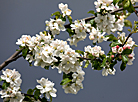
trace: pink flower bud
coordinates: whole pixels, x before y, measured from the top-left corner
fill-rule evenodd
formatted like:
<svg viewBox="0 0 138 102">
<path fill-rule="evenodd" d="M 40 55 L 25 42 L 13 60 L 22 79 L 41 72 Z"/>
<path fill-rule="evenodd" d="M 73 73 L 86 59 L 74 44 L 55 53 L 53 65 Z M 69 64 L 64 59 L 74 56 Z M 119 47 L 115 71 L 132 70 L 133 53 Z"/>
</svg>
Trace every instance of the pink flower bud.
<svg viewBox="0 0 138 102">
<path fill-rule="evenodd" d="M 130 49 L 130 46 L 127 46 L 128 49 Z"/>
<path fill-rule="evenodd" d="M 129 59 L 132 59 L 133 57 L 132 53 L 131 55 L 130 53 L 128 56 Z"/>
<path fill-rule="evenodd" d="M 116 48 L 118 49 L 119 47 L 117 44 Z"/>
<path fill-rule="evenodd" d="M 114 58 L 114 55 L 111 55 L 111 58 Z"/>
<path fill-rule="evenodd" d="M 123 56 L 119 55 L 119 58 L 122 59 L 122 57 Z"/>
</svg>

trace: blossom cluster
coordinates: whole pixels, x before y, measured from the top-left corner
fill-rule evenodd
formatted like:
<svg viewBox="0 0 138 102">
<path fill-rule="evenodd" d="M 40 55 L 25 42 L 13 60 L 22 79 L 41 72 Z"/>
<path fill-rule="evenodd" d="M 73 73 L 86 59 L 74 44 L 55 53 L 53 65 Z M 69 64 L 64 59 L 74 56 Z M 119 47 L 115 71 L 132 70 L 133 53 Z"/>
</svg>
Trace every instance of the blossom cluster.
<svg viewBox="0 0 138 102">
<path fill-rule="evenodd" d="M 68 93 L 77 94 L 80 89 L 83 89 L 83 85 L 82 82 L 84 79 L 85 72 L 83 71 L 81 67 L 77 70 L 77 71 L 72 74 L 72 81 L 71 82 L 64 85 L 63 85 L 62 89 L 63 88 L 65 93 Z"/>
<path fill-rule="evenodd" d="M 123 30 L 124 22 L 124 17 L 123 16 L 119 16 L 119 19 L 116 21 L 115 15 L 109 14 L 109 13 L 105 15 L 97 14 L 97 17 L 95 17 L 95 22 L 97 23 L 97 27 L 104 32 L 107 32 L 109 34 L 112 32 L 114 32 L 118 30 L 121 31 Z"/>
<path fill-rule="evenodd" d="M 81 56 L 79 54 L 74 51 L 76 50 L 71 49 L 69 45 L 68 45 L 66 41 L 58 40 L 59 39 L 54 40 L 50 38 L 52 37 L 48 34 L 48 36 L 45 36 L 41 31 L 39 36 L 37 33 L 36 37 L 34 36 L 31 38 L 30 36 L 24 35 L 19 39 L 18 38 L 18 42 L 16 42 L 16 44 L 21 46 L 24 47 L 24 46 L 29 48 L 29 54 L 27 54 L 26 59 L 27 60 L 30 62 L 34 61 L 34 65 L 37 66 L 41 66 L 43 68 L 47 66 L 52 66 L 52 68 L 57 68 L 59 71 L 59 73 L 64 72 L 67 74 L 71 72 L 76 72 L 77 68 L 79 67 L 79 63 L 77 57 Z"/>
<path fill-rule="evenodd" d="M 65 21 L 60 20 L 62 19 L 55 19 L 57 20 L 51 19 L 50 20 L 50 21 L 45 20 L 47 21 L 45 21 L 47 28 L 46 26 L 46 30 L 50 30 L 53 36 L 54 35 L 61 33 L 59 32 L 61 31 L 65 31 L 66 30 L 64 26 L 65 22 Z"/>
<path fill-rule="evenodd" d="M 71 15 L 71 11 L 72 12 L 69 8 L 68 10 L 68 5 L 66 3 L 65 5 L 62 3 L 59 4 L 59 9 L 60 9 L 63 15 L 63 17 L 67 15 L 69 15 L 67 16 Z"/>
<path fill-rule="evenodd" d="M 46 79 L 42 77 L 39 81 L 38 79 L 37 82 L 41 85 L 37 85 L 36 88 L 39 89 L 41 94 L 46 94 L 47 99 L 51 98 L 49 97 L 51 96 L 52 97 L 56 97 L 57 96 L 56 93 L 57 91 L 54 87 L 53 89 L 54 83 L 48 80 L 48 78 Z"/>
<path fill-rule="evenodd" d="M 87 53 L 89 53 L 96 57 L 100 57 L 99 56 L 104 54 L 104 51 L 101 50 L 101 47 L 96 45 L 97 46 L 92 47 L 89 45 L 83 49 L 85 49 L 85 55 L 83 56 L 87 57 Z"/>
<path fill-rule="evenodd" d="M 120 54 L 119 58 L 120 57 L 121 60 L 122 58 L 121 57 L 121 52 L 122 54 L 123 50 L 128 49 L 132 49 L 133 50 L 135 46 L 135 43 L 131 37 L 129 37 L 127 41 L 123 47 L 118 45 L 117 45 L 113 47 L 112 46 L 112 51 L 113 53 L 117 53 Z M 118 38 L 119 40 L 117 41 L 121 44 L 123 44 L 127 38 L 126 36 L 125 38 L 125 33 L 124 32 L 120 34 L 118 31 L 118 36 L 119 34 Z M 134 51 L 132 51 L 132 53 L 128 55 L 128 63 L 126 64 L 130 65 L 134 64 L 131 62 L 135 59 L 134 54 L 135 56 Z"/>
<path fill-rule="evenodd" d="M 96 30 L 93 26 L 92 29 L 90 33 L 88 34 L 90 34 L 89 37 L 90 40 L 93 40 L 93 43 L 97 43 L 96 42 L 100 43 L 104 41 L 107 41 L 108 37 L 103 36 L 105 35 L 105 32 L 101 33 L 98 28 Z"/>
<path fill-rule="evenodd" d="M 98 0 L 94 2 L 96 9 L 97 12 L 100 12 L 101 9 L 104 9 L 108 11 L 110 10 L 113 11 L 117 9 L 118 8 L 120 7 L 117 5 L 114 6 L 113 1 L 114 0 Z"/>
<path fill-rule="evenodd" d="M 10 70 L 11 69 L 7 69 L 4 71 L 2 70 L 3 75 L 0 76 L 2 80 L 6 82 L 6 84 L 10 84 L 6 87 L 7 88 L 0 91 L 1 97 L 2 98 L 4 98 L 3 102 L 4 101 L 5 102 L 9 101 L 10 102 L 22 102 L 24 98 L 24 96 L 25 95 L 21 94 L 20 90 L 20 86 L 22 82 L 22 80 L 20 78 L 21 76 L 19 72 L 17 71 L 14 70 L 16 69 Z"/>
</svg>

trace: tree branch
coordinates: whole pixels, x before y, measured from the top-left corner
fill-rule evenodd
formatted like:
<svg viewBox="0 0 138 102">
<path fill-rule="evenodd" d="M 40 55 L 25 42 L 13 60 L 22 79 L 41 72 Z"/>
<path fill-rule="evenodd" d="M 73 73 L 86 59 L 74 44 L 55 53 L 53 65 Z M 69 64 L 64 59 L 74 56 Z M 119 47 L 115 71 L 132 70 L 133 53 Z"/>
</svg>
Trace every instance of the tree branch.
<svg viewBox="0 0 138 102">
<path fill-rule="evenodd" d="M 22 52 L 23 48 L 19 48 L 18 51 L 17 51 L 10 57 L 0 65 L 0 71 L 6 66 L 13 61 L 15 61 L 19 58 L 23 56 L 22 55 L 18 55 Z"/>
</svg>

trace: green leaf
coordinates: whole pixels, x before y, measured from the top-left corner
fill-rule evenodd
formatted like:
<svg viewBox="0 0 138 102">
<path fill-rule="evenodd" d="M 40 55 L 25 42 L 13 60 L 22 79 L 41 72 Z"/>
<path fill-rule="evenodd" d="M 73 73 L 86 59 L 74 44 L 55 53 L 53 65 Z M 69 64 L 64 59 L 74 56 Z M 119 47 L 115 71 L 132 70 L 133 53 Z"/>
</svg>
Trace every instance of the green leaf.
<svg viewBox="0 0 138 102">
<path fill-rule="evenodd" d="M 106 56 L 103 60 L 102 65 L 101 63 L 101 67 L 104 67 L 106 64 L 107 59 Z"/>
<path fill-rule="evenodd" d="M 90 22 L 91 26 L 96 28 L 96 23 L 94 19 L 90 20 Z"/>
<path fill-rule="evenodd" d="M 60 85 L 64 85 L 72 81 L 71 79 L 67 78 L 66 78 L 62 80 L 60 84 Z"/>
<path fill-rule="evenodd" d="M 131 0 L 124 0 L 123 3 L 123 8 L 128 11 L 128 12 L 133 13 L 135 10 L 131 2 Z"/>
<path fill-rule="evenodd" d="M 107 37 L 109 37 L 107 41 L 117 41 L 118 39 L 112 34 L 104 36 Z"/>
<path fill-rule="evenodd" d="M 120 67 L 121 71 L 123 71 L 126 67 L 126 63 L 122 62 L 121 66 Z"/>
<path fill-rule="evenodd" d="M 49 70 L 49 66 L 47 66 L 43 67 L 47 70 Z"/>
<path fill-rule="evenodd" d="M 47 100 L 44 96 L 42 99 L 42 102 L 47 102 Z"/>
<path fill-rule="evenodd" d="M 0 82 L 3 81 L 3 80 L 0 76 Z"/>
<path fill-rule="evenodd" d="M 118 63 L 117 62 L 116 60 L 114 61 L 110 64 L 110 68 L 113 70 L 114 65 Z"/>
<path fill-rule="evenodd" d="M 94 57 L 92 54 L 88 54 L 88 59 L 89 57 L 92 61 Z"/>
<path fill-rule="evenodd" d="M 52 96 L 50 96 L 50 102 L 52 102 Z"/>
<path fill-rule="evenodd" d="M 126 27 L 131 27 L 132 29 L 132 25 L 131 21 L 127 20 L 125 20 L 124 23 Z"/>
<path fill-rule="evenodd" d="M 25 59 L 26 58 L 28 50 L 28 48 L 24 48 L 22 51 L 22 55 Z"/>
<path fill-rule="evenodd" d="M 71 16 L 67 16 L 67 17 L 69 21 L 71 25 L 72 23 L 72 17 Z"/>
<path fill-rule="evenodd" d="M 74 35 L 75 34 L 73 30 L 71 28 L 67 28 L 66 30 L 69 34 L 70 37 Z"/>
<path fill-rule="evenodd" d="M 113 0 L 113 4 L 116 5 L 116 3 L 117 3 L 121 0 Z"/>
<path fill-rule="evenodd" d="M 80 54 L 84 55 L 84 52 L 80 50 L 78 50 L 74 51 Z"/>
<path fill-rule="evenodd" d="M 55 12 L 50 15 L 52 16 L 56 15 L 54 16 L 60 16 L 62 14 L 58 11 Z"/>
<path fill-rule="evenodd" d="M 27 92 L 27 94 L 32 95 L 33 95 L 34 90 L 33 89 L 29 89 Z"/>
<path fill-rule="evenodd" d="M 41 93 L 40 94 L 40 90 L 37 89 L 34 93 L 34 96 L 35 100 L 38 100 L 39 97 Z"/>
<path fill-rule="evenodd" d="M 60 15 L 60 19 L 63 21 L 66 21 L 66 16 L 62 17 L 64 16 Z"/>
<path fill-rule="evenodd" d="M 95 15 L 95 12 L 92 10 L 91 10 L 86 13 L 90 13 L 94 15 Z"/>
<path fill-rule="evenodd" d="M 87 68 L 89 64 L 89 63 L 88 59 L 85 63 L 84 69 L 85 68 Z"/>
<path fill-rule="evenodd" d="M 126 55 L 122 55 L 122 62 L 127 63 L 128 61 L 128 57 Z"/>
<path fill-rule="evenodd" d="M 102 70 L 101 63 L 100 61 L 96 60 L 91 60 L 92 66 L 92 68 L 93 66 L 95 70 Z"/>
<path fill-rule="evenodd" d="M 5 81 L 2 86 L 2 89 L 7 89 L 8 86 L 9 88 L 10 83 L 8 83 Z"/>
<path fill-rule="evenodd" d="M 126 9 L 130 6 L 130 1 L 128 0 L 124 0 L 123 3 L 123 8 Z"/>
<path fill-rule="evenodd" d="M 123 50 L 122 55 L 128 55 L 132 53 L 132 49 L 127 49 L 127 48 Z"/>
<path fill-rule="evenodd" d="M 113 47 L 121 44 L 117 41 L 113 42 L 112 42 L 110 46 Z"/>
</svg>

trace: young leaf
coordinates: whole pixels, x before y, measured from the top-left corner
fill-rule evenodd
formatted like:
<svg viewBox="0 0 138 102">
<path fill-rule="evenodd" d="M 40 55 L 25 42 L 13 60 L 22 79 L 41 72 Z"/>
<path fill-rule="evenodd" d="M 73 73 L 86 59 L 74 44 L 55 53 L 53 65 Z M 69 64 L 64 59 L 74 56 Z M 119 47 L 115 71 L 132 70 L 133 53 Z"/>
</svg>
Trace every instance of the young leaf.
<svg viewBox="0 0 138 102">
<path fill-rule="evenodd" d="M 67 16 L 68 19 L 71 25 L 72 22 L 72 17 L 71 16 Z"/>
<path fill-rule="evenodd" d="M 80 54 L 84 55 L 84 52 L 80 50 L 78 50 L 74 51 Z"/>
<path fill-rule="evenodd" d="M 22 51 L 22 54 L 24 58 L 26 58 L 28 50 L 28 48 L 24 48 Z"/>
<path fill-rule="evenodd" d="M 95 12 L 92 10 L 91 10 L 88 12 L 86 13 L 90 13 L 94 15 L 95 15 Z"/>
<path fill-rule="evenodd" d="M 62 80 L 60 84 L 60 85 L 64 85 L 72 81 L 71 79 L 67 78 L 66 78 Z"/>
<path fill-rule="evenodd" d="M 125 20 L 124 23 L 126 27 L 131 27 L 132 29 L 132 25 L 131 21 L 127 20 Z"/>
<path fill-rule="evenodd" d="M 122 62 L 127 63 L 128 61 L 128 57 L 126 55 L 122 55 Z"/>
<path fill-rule="evenodd" d="M 39 97 L 41 93 L 40 94 L 40 90 L 37 89 L 34 93 L 34 96 L 35 100 L 38 100 Z"/>
<path fill-rule="evenodd" d="M 34 90 L 33 89 L 29 89 L 27 92 L 27 94 L 32 95 L 33 95 Z"/>
<path fill-rule="evenodd" d="M 44 96 L 42 99 L 42 102 L 47 102 L 47 100 Z"/>
<path fill-rule="evenodd" d="M 113 4 L 116 5 L 116 3 L 117 3 L 121 0 L 113 0 Z"/>
<path fill-rule="evenodd" d="M 49 70 L 49 66 L 47 66 L 43 67 L 47 70 Z"/>
<path fill-rule="evenodd" d="M 89 63 L 88 59 L 85 63 L 84 69 L 85 68 L 87 68 L 89 64 Z"/>
<path fill-rule="evenodd" d="M 126 67 L 126 63 L 122 62 L 121 66 L 120 67 L 121 71 L 123 71 Z"/>
<path fill-rule="evenodd" d="M 51 16 L 55 16 L 53 15 L 57 16 L 60 16 L 61 15 L 59 11 L 57 11 L 51 14 Z"/>
<path fill-rule="evenodd" d="M 101 63 L 101 67 L 104 67 L 106 64 L 107 59 L 106 56 L 103 60 L 102 65 Z"/>
<path fill-rule="evenodd" d="M 117 41 L 118 39 L 112 34 L 104 36 L 107 37 L 109 37 L 107 41 Z"/>
<path fill-rule="evenodd" d="M 128 55 L 132 53 L 132 49 L 127 49 L 127 48 L 123 50 L 122 55 Z"/>
<path fill-rule="evenodd" d="M 3 80 L 0 76 L 0 82 Z"/>
<path fill-rule="evenodd" d="M 121 44 L 117 41 L 113 42 L 112 42 L 110 46 L 113 47 Z"/>
</svg>

